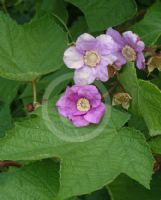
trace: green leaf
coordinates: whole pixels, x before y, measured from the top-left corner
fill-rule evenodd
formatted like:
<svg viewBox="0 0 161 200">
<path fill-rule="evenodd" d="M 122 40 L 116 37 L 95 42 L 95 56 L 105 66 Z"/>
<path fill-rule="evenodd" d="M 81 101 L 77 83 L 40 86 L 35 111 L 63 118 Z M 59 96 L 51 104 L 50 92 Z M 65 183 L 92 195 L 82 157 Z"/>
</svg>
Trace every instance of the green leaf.
<svg viewBox="0 0 161 200">
<path fill-rule="evenodd" d="M 131 31 L 132 30 L 138 34 L 145 43 L 149 45 L 151 44 L 155 44 L 161 35 L 161 11 L 160 13 L 161 7 L 161 2 L 158 1 L 158 2 L 151 6 L 149 10 L 147 12 L 142 20 L 131 27 Z"/>
<path fill-rule="evenodd" d="M 0 76 L 5 77 L 9 79 L 24 81 L 31 81 L 35 79 L 44 74 L 54 71 L 62 66 L 62 59 L 63 53 L 67 43 L 67 36 L 54 21 L 52 17 L 45 16 L 40 19 L 28 24 L 22 26 L 17 24 L 10 18 L 2 13 L 0 13 L 0 24 L 1 28 L 0 35 Z"/>
<path fill-rule="evenodd" d="M 152 4 L 153 2 L 153 0 L 138 0 L 137 2 L 142 5 L 144 6 L 148 6 Z"/>
<path fill-rule="evenodd" d="M 77 197 L 72 197 L 67 199 L 65 200 L 81 200 Z"/>
<path fill-rule="evenodd" d="M 161 136 L 157 136 L 157 137 L 152 138 L 149 140 L 149 144 L 152 150 L 155 154 L 161 154 Z"/>
<path fill-rule="evenodd" d="M 110 199 L 106 189 L 104 188 L 101 190 L 99 190 L 94 192 L 90 194 L 85 196 L 84 199 L 85 200 L 109 200 Z"/>
<path fill-rule="evenodd" d="M 132 96 L 132 100 L 131 111 L 133 114 L 143 118 L 149 130 L 149 135 L 154 136 L 160 134 L 161 134 L 161 125 L 160 120 L 161 106 L 160 101 L 161 103 L 161 93 L 159 89 L 153 84 L 147 81 L 137 79 L 135 68 L 134 69 L 133 64 L 128 64 L 119 75 L 119 79 L 126 91 L 127 92 Z"/>
<path fill-rule="evenodd" d="M 160 45 L 161 43 L 161 36 L 160 36 L 156 43 L 158 45 Z"/>
<path fill-rule="evenodd" d="M 32 117 L 28 119 L 23 122 L 19 122 L 15 123 L 15 128 L 8 132 L 8 133 L 4 139 L 0 140 L 1 145 L 0 146 L 4 151 L 0 151 L 0 159 L 2 160 L 6 159 L 11 160 L 29 160 L 27 159 L 36 160 L 51 157 L 55 155 L 54 151 L 64 151 L 66 154 L 66 149 L 57 147 L 57 145 L 71 144 L 70 140 L 74 137 L 80 139 L 79 137 L 83 135 L 82 140 L 85 136 L 90 134 L 97 128 L 98 133 L 100 130 L 105 132 L 106 123 L 109 122 L 107 131 L 113 130 L 113 127 L 118 129 L 129 119 L 129 115 L 113 109 L 109 108 L 109 110 L 104 117 L 104 118 L 98 127 L 96 125 L 92 125 L 85 127 L 81 128 L 77 128 L 72 125 L 66 118 L 60 116 L 56 109 L 54 105 L 55 101 L 51 101 L 48 108 L 47 113 L 49 116 L 49 120 L 44 113 L 45 103 L 41 110 L 40 108 Z M 9 146 L 9 148 L 6 148 L 5 141 L 10 142 L 17 143 L 16 146 Z M 57 132 L 61 134 L 65 137 L 69 138 L 69 141 L 66 141 L 66 138 L 61 138 L 61 136 L 57 135 Z M 43 149 L 45 142 L 49 148 L 50 149 Z M 40 145 L 40 140 L 45 141 Z M 29 137 L 29 140 L 25 140 L 26 137 Z M 21 146 L 21 150 L 22 151 L 17 147 Z M 47 126 L 50 124 L 51 128 Z M 76 144 L 73 141 L 72 144 Z M 31 143 L 34 142 L 34 145 Z"/>
<path fill-rule="evenodd" d="M 154 78 L 149 81 L 152 82 L 154 84 L 161 90 L 161 72 L 159 72 L 157 77 Z"/>
<path fill-rule="evenodd" d="M 90 31 L 94 32 L 97 31 L 101 31 L 106 29 L 110 26 L 115 26 L 120 24 L 132 17 L 135 14 L 136 10 L 136 6 L 135 1 L 131 0 L 126 0 L 126 4 L 121 0 L 114 0 L 116 1 L 110 0 L 64 0 L 74 5 L 80 9 L 84 14 L 86 18 Z"/>
<path fill-rule="evenodd" d="M 2 78 L 0 78 L 0 137 L 1 137 L 5 134 L 6 130 L 10 129 L 12 126 L 12 119 L 10 111 L 10 107 L 11 103 L 15 97 L 17 93 L 18 88 L 20 84 L 19 82 L 9 80 Z"/>
<path fill-rule="evenodd" d="M 73 40 L 76 41 L 77 37 L 86 32 L 88 32 L 88 27 L 86 22 L 85 17 L 82 16 L 78 17 L 78 19 L 76 21 L 75 20 L 70 29 L 70 30 Z"/>
<path fill-rule="evenodd" d="M 112 200 L 137 200 L 160 200 L 161 198 L 160 181 L 161 183 L 161 174 L 160 172 L 156 174 L 153 177 L 151 185 L 151 189 L 149 190 L 146 189 L 136 182 L 124 175 L 119 176 L 112 184 L 110 184 L 108 188 L 112 198 Z"/>
<path fill-rule="evenodd" d="M 66 3 L 62 0 L 41 0 L 36 4 L 38 4 L 37 9 L 38 15 L 41 15 L 43 13 L 48 13 L 52 14 L 53 13 L 60 17 L 64 22 L 67 22 L 68 18 L 68 14 L 65 4 Z"/>
<path fill-rule="evenodd" d="M 98 189 L 111 182 L 121 173 L 125 173 L 148 188 L 150 179 L 153 172 L 153 159 L 150 150 L 142 133 L 130 128 L 120 128 L 126 123 L 129 118 L 128 114 L 107 107 L 107 112 L 99 126 L 93 125 L 82 128 L 77 128 L 70 124 L 68 120 L 60 116 L 54 108 L 54 100 L 49 106 L 47 112 L 49 119 L 46 117 L 42 119 L 42 116 L 46 111 L 44 107 L 37 117 L 35 115 L 30 119 L 20 123 L 16 123 L 15 127 L 5 138 L 0 141 L 0 160 L 35 160 L 52 157 L 57 157 L 61 160 L 60 177 L 60 181 L 61 183 L 58 198 L 62 199 L 77 195 L 89 193 Z M 95 131 L 99 133 L 96 137 L 89 139 Z M 71 142 L 78 138 L 77 142 Z"/>
<path fill-rule="evenodd" d="M 43 160 L 45 161 L 41 161 L 31 164 L 25 166 L 20 169 L 14 170 L 12 170 L 6 173 L 1 173 L 0 176 L 1 181 L 0 184 L 0 195 L 1 199 L 6 200 L 13 200 L 17 199 L 26 200 L 37 200 L 35 199 L 44 200 L 53 200 L 56 195 L 58 191 L 59 185 L 59 165 L 49 160 Z"/>
<path fill-rule="evenodd" d="M 61 177 L 61 181 L 60 196 L 64 197 L 65 194 L 68 194 L 69 190 L 69 185 L 76 185 L 79 179 L 79 188 L 78 186 L 73 189 L 76 191 L 71 191 L 79 194 L 80 189 L 85 193 L 90 192 L 91 189 L 95 190 L 108 183 L 114 180 L 120 173 L 124 173 L 133 178 L 142 184 L 149 189 L 149 182 L 151 178 L 152 172 L 153 160 L 150 154 L 151 154 L 148 147 L 145 142 L 144 138 L 140 133 L 133 129 L 124 128 L 116 132 L 112 131 L 107 132 L 108 136 L 103 137 L 98 139 L 91 144 L 91 143 L 87 145 L 83 144 L 81 145 L 72 152 L 67 154 L 62 164 Z M 68 161 L 67 157 L 72 158 Z M 71 159 L 72 161 L 72 167 L 71 164 Z M 87 157 L 87 152 L 89 152 Z M 80 157 L 82 159 L 77 159 Z"/>
<path fill-rule="evenodd" d="M 12 102 L 15 97 L 17 93 L 18 87 L 20 86 L 20 82 L 10 80 L 6 79 L 0 77 L 0 101 L 5 102 L 3 103 L 10 104 Z"/>
<path fill-rule="evenodd" d="M 3 137 L 6 131 L 10 129 L 11 127 L 12 129 L 12 119 L 10 111 L 10 108 L 8 104 L 3 104 L 2 106 L 1 104 L 0 113 L 0 137 Z"/>
</svg>

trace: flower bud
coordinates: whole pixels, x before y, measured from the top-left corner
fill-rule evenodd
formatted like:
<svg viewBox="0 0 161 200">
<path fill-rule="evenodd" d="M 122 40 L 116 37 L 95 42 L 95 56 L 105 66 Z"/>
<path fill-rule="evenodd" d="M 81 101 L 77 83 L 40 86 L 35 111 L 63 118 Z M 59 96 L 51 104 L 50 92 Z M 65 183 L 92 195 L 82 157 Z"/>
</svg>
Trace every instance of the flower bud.
<svg viewBox="0 0 161 200">
<path fill-rule="evenodd" d="M 34 109 L 34 107 L 32 103 L 28 103 L 30 104 L 27 104 L 26 109 L 28 112 L 32 112 Z"/>
<path fill-rule="evenodd" d="M 161 70 L 161 56 L 160 55 L 156 55 L 156 56 L 151 57 L 148 62 L 147 65 L 148 63 L 148 70 L 150 74 L 154 69 L 156 69 L 157 68 L 160 72 Z"/>
<path fill-rule="evenodd" d="M 133 98 L 127 93 L 117 93 L 113 96 L 112 105 L 122 105 L 123 108 L 127 110 L 128 110 L 128 109 L 130 105 L 130 100 Z"/>
</svg>

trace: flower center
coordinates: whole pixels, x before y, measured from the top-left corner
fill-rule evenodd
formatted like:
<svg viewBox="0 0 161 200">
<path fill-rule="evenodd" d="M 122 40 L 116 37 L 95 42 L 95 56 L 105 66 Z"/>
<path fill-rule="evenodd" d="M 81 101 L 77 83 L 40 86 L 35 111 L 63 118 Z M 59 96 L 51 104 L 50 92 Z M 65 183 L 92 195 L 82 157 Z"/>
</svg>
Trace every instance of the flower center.
<svg viewBox="0 0 161 200">
<path fill-rule="evenodd" d="M 136 53 L 134 49 L 127 45 L 125 45 L 122 49 L 122 54 L 126 59 L 128 61 L 135 61 L 136 59 Z"/>
<path fill-rule="evenodd" d="M 84 63 L 90 67 L 95 67 L 100 61 L 100 57 L 96 51 L 86 51 L 84 58 Z"/>
<path fill-rule="evenodd" d="M 86 112 L 90 110 L 90 103 L 88 99 L 84 98 L 80 98 L 77 102 L 77 110 L 84 112 Z"/>
</svg>

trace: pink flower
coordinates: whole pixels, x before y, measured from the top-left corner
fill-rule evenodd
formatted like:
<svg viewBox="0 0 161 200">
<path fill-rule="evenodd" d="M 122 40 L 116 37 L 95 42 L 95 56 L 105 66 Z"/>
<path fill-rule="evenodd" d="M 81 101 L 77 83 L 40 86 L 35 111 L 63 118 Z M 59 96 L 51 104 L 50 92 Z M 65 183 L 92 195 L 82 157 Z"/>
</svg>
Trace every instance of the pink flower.
<svg viewBox="0 0 161 200">
<path fill-rule="evenodd" d="M 98 124 L 100 121 L 105 112 L 105 107 L 104 103 L 101 102 L 101 96 L 97 88 L 94 85 L 80 86 L 75 85 L 71 87 L 67 87 L 67 88 L 64 95 L 57 101 L 56 106 L 58 110 L 59 113 L 63 116 L 69 119 L 76 127 L 80 127 L 89 125 L 90 123 L 94 124 Z"/>
<path fill-rule="evenodd" d="M 75 69 L 74 80 L 77 85 L 84 85 L 91 84 L 95 79 L 103 81 L 107 81 L 108 79 L 108 74 L 107 67 L 109 64 L 113 64 L 116 59 L 116 58 L 112 53 L 116 51 L 118 48 L 117 44 L 114 41 L 111 36 L 110 36 L 103 34 L 97 37 L 96 38 L 89 34 L 85 33 L 78 37 L 78 38 L 74 46 L 72 46 L 67 49 L 64 54 L 64 61 L 68 68 L 70 68 Z"/>
<path fill-rule="evenodd" d="M 115 65 L 119 67 L 120 67 L 130 61 L 136 61 L 136 66 L 140 69 L 144 69 L 145 65 L 145 59 L 143 53 L 144 48 L 145 46 L 144 44 L 136 34 L 130 31 L 124 32 L 121 37 L 119 32 L 111 28 L 109 28 L 106 33 L 108 35 L 112 37 L 114 41 L 118 44 L 118 48 L 116 52 L 112 55 L 115 55 L 117 58 L 116 62 L 115 60 Z"/>
</svg>

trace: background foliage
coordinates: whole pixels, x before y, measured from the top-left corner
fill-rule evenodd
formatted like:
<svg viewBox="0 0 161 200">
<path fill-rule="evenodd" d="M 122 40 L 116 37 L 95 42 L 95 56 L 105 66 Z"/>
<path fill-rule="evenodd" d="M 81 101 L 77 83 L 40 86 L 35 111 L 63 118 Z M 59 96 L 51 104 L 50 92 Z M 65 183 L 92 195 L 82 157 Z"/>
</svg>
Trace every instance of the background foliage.
<svg viewBox="0 0 161 200">
<path fill-rule="evenodd" d="M 0 0 L 0 7 L 0 135 L 0 198 L 6 200 L 62 200 L 66 199 L 71 200 L 142 200 L 161 200 L 161 174 L 160 170 L 161 158 L 161 90 L 161 73 L 158 69 L 161 65 L 161 61 L 154 66 L 155 70 L 150 73 L 148 71 L 148 62 L 150 57 L 160 56 L 161 46 L 161 1 L 148 0 L 31 0 Z M 126 91 L 133 97 L 128 111 L 123 110 L 120 106 L 113 106 L 107 105 L 107 112 L 102 123 L 107 122 L 100 135 L 86 142 L 70 142 L 61 140 L 48 129 L 45 124 L 48 120 L 43 118 L 42 113 L 43 105 L 33 112 L 33 102 L 32 85 L 36 85 L 38 102 L 42 104 L 42 97 L 49 83 L 64 74 L 68 73 L 68 69 L 64 66 L 62 57 L 65 49 L 82 33 L 86 32 L 96 35 L 103 32 L 110 26 L 114 27 L 121 32 L 131 30 L 137 33 L 146 44 L 146 52 L 145 52 L 147 67 L 144 71 L 138 71 L 132 63 L 127 64 L 117 75 L 103 85 L 109 90 L 111 99 L 116 92 Z M 61 118 L 55 109 L 54 104 L 58 97 L 72 81 L 70 77 L 53 90 L 47 109 L 55 127 L 65 134 L 81 136 L 91 132 L 96 129 L 95 125 L 77 129 L 66 120 Z M 112 83 L 116 83 L 114 88 Z"/>
</svg>

